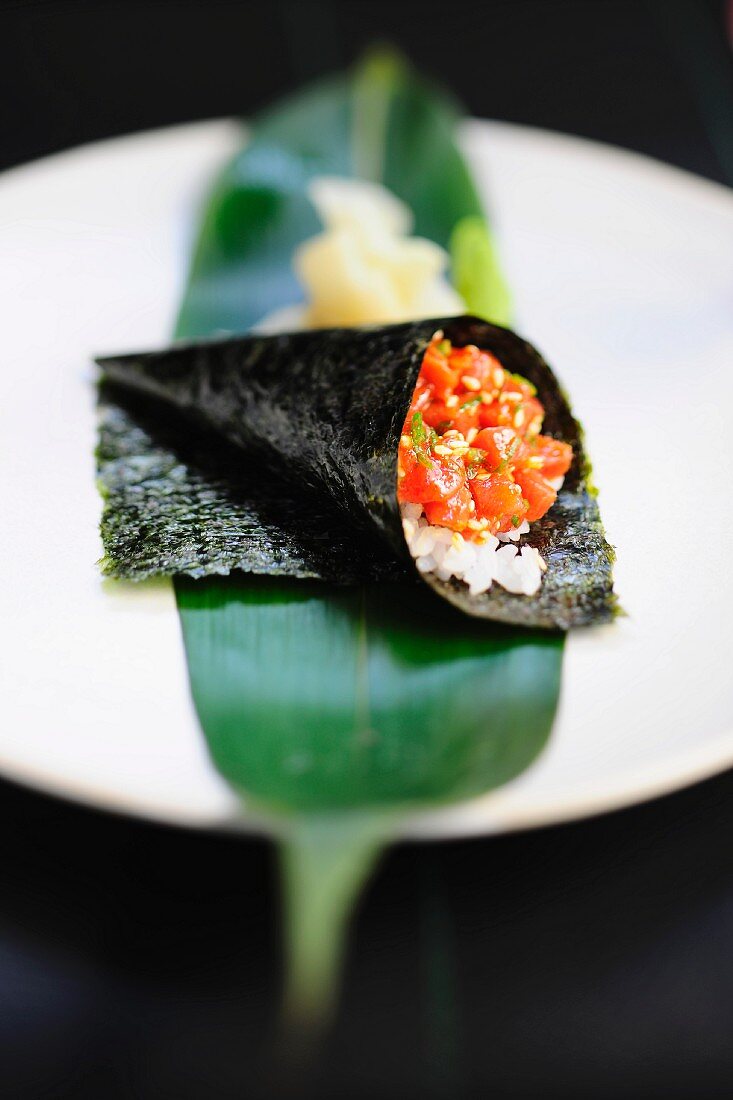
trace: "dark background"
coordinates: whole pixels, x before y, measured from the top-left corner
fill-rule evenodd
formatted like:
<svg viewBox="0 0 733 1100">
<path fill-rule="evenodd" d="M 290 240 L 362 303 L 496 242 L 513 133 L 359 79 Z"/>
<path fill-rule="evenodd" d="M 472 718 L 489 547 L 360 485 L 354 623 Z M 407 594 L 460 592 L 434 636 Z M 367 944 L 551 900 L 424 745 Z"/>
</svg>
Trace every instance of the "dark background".
<svg viewBox="0 0 733 1100">
<path fill-rule="evenodd" d="M 0 168 L 82 142 L 160 125 L 253 111 L 305 79 L 350 62 L 366 44 L 379 38 L 400 44 L 422 70 L 434 73 L 462 98 L 472 113 L 579 134 L 640 150 L 715 178 L 733 180 L 733 76 L 723 0 L 447 0 L 440 4 L 374 0 L 252 3 L 245 0 L 55 0 L 0 1 Z"/>
<path fill-rule="evenodd" d="M 587 822 L 505 838 L 397 848 L 387 857 L 355 920 L 339 1018 L 315 1066 L 300 1069 L 295 1095 L 322 1098 L 684 1098 L 733 1095 L 733 776 L 729 774 L 658 802 Z M 410 3 L 40 2 L 0 3 L 0 166 L 7 166 L 85 141 L 174 122 L 251 111 L 305 78 L 349 61 L 374 37 L 398 42 L 418 64 L 453 86 L 473 113 L 586 135 L 651 154 L 723 182 L 733 182 L 733 75 L 724 4 L 716 0 L 448 2 L 438 6 Z M 276 1027 L 279 980 L 276 872 L 272 851 L 264 842 L 192 834 L 103 815 L 0 783 L 0 1095 L 5 1100 L 44 1098 L 230 1100 L 280 1095 L 271 1070 L 282 1054 Z"/>
</svg>

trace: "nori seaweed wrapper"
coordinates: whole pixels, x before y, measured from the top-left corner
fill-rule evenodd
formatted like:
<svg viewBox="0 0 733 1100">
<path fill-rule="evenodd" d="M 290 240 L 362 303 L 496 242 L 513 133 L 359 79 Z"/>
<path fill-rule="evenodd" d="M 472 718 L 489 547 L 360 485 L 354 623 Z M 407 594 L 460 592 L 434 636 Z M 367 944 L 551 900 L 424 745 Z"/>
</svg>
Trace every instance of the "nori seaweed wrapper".
<svg viewBox="0 0 733 1100">
<path fill-rule="evenodd" d="M 580 428 L 553 373 L 535 348 L 512 332 L 469 316 L 369 328 L 316 330 L 274 336 L 252 335 L 180 344 L 164 351 L 109 357 L 98 360 L 104 374 L 102 426 L 98 456 L 101 485 L 106 501 L 102 524 L 105 572 L 125 578 L 184 572 L 196 576 L 238 569 L 352 583 L 415 573 L 404 539 L 396 491 L 398 443 L 425 349 L 438 328 L 456 345 L 471 343 L 494 353 L 507 369 L 534 383 L 546 411 L 543 432 L 572 443 L 575 458 L 554 507 L 522 540 L 538 548 L 549 567 L 536 596 L 513 595 L 496 586 L 474 598 L 462 582 L 423 577 L 438 594 L 472 615 L 519 625 L 562 628 L 607 621 L 615 612 L 612 578 L 613 551 L 605 540 Z"/>
</svg>

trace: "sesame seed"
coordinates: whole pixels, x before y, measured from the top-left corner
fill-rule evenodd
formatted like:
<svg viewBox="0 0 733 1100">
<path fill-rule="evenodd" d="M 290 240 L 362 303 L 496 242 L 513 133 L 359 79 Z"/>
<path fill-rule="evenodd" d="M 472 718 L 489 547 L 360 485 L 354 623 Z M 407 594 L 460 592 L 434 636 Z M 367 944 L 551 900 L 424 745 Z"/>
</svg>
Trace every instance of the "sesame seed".
<svg viewBox="0 0 733 1100">
<path fill-rule="evenodd" d="M 475 511 L 475 501 L 472 499 L 469 504 L 469 508 L 470 512 L 474 513 Z"/>
<path fill-rule="evenodd" d="M 400 442 L 402 446 L 408 447 L 412 445 L 412 439 L 409 435 L 403 434 L 400 438 Z"/>
<path fill-rule="evenodd" d="M 504 372 L 502 368 L 497 367 L 493 369 L 492 377 L 495 385 L 498 389 L 503 385 L 505 378 Z"/>
<path fill-rule="evenodd" d="M 466 435 L 466 441 L 470 446 L 475 439 L 478 433 L 478 428 L 474 427 L 469 430 Z"/>
<path fill-rule="evenodd" d="M 463 441 L 463 436 L 461 432 L 455 429 L 449 429 L 443 433 L 443 438 L 448 439 L 452 439 L 459 438 Z"/>
<path fill-rule="evenodd" d="M 516 413 L 514 417 L 514 424 L 516 428 L 520 428 L 524 422 L 525 418 L 525 414 L 523 410 L 519 408 Z"/>
<path fill-rule="evenodd" d="M 452 538 L 452 545 L 457 549 L 462 548 L 464 544 L 464 540 L 462 535 L 458 532 L 454 532 Z"/>
<path fill-rule="evenodd" d="M 527 462 L 527 466 L 531 468 L 537 469 L 541 469 L 544 464 L 544 458 L 539 455 L 528 457 Z"/>
<path fill-rule="evenodd" d="M 458 395 L 453 394 L 446 399 L 445 404 L 447 408 L 454 408 L 458 406 L 459 400 Z"/>
<path fill-rule="evenodd" d="M 499 396 L 499 403 L 519 403 L 522 399 L 522 395 L 523 394 L 509 391 L 503 391 Z"/>
<path fill-rule="evenodd" d="M 491 475 L 489 472 L 481 472 L 476 475 L 474 480 L 481 481 L 490 479 Z"/>
<path fill-rule="evenodd" d="M 493 393 L 484 392 L 481 393 L 481 403 L 487 405 L 492 404 L 496 397 Z"/>
<path fill-rule="evenodd" d="M 529 428 L 530 433 L 535 435 L 539 433 L 541 429 L 542 425 L 542 415 L 537 415 L 531 422 Z"/>
<path fill-rule="evenodd" d="M 481 382 L 476 378 L 469 375 L 465 375 L 461 377 L 461 382 L 467 390 L 478 392 L 481 388 Z"/>
<path fill-rule="evenodd" d="M 449 447 L 442 445 L 436 445 L 433 449 L 434 453 L 440 456 L 446 457 L 451 455 L 451 450 Z"/>
<path fill-rule="evenodd" d="M 405 470 L 398 466 L 398 470 L 397 475 L 399 479 L 401 479 L 405 477 Z"/>
</svg>

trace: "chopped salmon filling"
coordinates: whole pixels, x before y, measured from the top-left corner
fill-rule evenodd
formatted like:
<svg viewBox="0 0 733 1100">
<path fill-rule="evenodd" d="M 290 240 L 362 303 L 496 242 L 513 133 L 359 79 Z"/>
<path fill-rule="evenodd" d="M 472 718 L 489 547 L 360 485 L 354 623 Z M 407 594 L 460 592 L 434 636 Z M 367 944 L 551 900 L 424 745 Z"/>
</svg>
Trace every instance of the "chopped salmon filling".
<svg viewBox="0 0 733 1100">
<path fill-rule="evenodd" d="M 505 532 L 541 518 L 555 502 L 557 494 L 552 482 L 564 476 L 571 464 L 573 455 L 571 445 L 541 433 L 545 411 L 530 381 L 507 371 L 495 356 L 472 345 L 457 348 L 437 333 L 426 351 L 399 445 L 398 494 L 400 502 L 422 504 L 429 524 L 451 528 L 469 538 Z"/>
</svg>

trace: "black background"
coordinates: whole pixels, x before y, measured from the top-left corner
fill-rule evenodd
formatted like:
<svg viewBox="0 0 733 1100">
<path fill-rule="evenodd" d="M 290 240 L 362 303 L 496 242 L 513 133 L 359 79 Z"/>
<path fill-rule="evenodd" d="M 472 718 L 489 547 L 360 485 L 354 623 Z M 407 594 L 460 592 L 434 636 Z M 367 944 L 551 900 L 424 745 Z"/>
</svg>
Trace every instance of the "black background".
<svg viewBox="0 0 733 1100">
<path fill-rule="evenodd" d="M 159 125 L 253 111 L 305 79 L 350 62 L 366 44 L 380 39 L 398 43 L 424 71 L 433 72 L 462 98 L 473 114 L 576 133 L 637 149 L 718 179 L 733 176 L 733 140 L 730 117 L 733 82 L 722 0 L 447 0 L 443 3 L 359 0 L 339 2 L 252 3 L 241 0 L 73 0 L 0 2 L 0 167 L 82 142 Z"/>
<path fill-rule="evenodd" d="M 397 848 L 388 856 L 360 908 L 351 939 L 342 1007 L 316 1065 L 299 1069 L 294 1095 L 323 1098 L 496 1097 L 721 1097 L 733 1094 L 733 775 L 728 774 L 655 803 L 586 822 L 505 838 Z M 733 182 L 733 77 L 722 2 L 517 1 L 500 3 L 235 3 L 231 2 L 45 3 L 0 3 L 0 165 L 7 166 L 88 140 L 189 119 L 249 112 L 301 80 L 349 61 L 374 37 L 397 41 L 419 65 L 451 84 L 473 113 L 587 135 L 648 153 L 722 181 Z M 276 870 L 271 849 L 261 841 L 199 835 L 98 814 L 2 783 L 0 787 L 0 1095 L 4 1098 L 161 1098 L 230 1100 L 280 1095 L 282 1050 L 276 1027 L 279 980 Z"/>
</svg>

